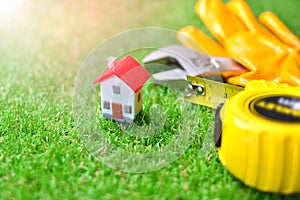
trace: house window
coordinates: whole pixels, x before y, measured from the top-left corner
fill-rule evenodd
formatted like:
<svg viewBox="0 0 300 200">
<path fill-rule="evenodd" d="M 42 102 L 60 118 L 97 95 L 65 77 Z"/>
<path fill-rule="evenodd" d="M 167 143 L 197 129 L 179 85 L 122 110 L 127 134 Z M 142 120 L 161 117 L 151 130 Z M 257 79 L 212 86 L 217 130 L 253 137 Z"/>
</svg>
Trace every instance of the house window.
<svg viewBox="0 0 300 200">
<path fill-rule="evenodd" d="M 141 100 L 141 93 L 139 93 L 138 96 L 138 102 L 142 101 Z"/>
<path fill-rule="evenodd" d="M 106 101 L 103 101 L 103 108 L 106 109 L 110 109 L 110 102 Z"/>
<path fill-rule="evenodd" d="M 125 105 L 124 108 L 124 112 L 128 114 L 131 114 L 132 112 L 132 107 L 128 105 Z"/>
<path fill-rule="evenodd" d="M 120 86 L 114 85 L 113 86 L 113 93 L 116 94 L 120 94 Z"/>
</svg>

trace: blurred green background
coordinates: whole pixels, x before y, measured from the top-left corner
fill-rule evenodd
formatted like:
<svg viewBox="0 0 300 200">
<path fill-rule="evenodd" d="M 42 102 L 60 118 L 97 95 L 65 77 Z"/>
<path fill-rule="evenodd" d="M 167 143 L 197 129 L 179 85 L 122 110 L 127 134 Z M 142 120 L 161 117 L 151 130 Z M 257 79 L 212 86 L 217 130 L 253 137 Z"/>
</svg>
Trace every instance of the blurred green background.
<svg viewBox="0 0 300 200">
<path fill-rule="evenodd" d="M 204 159 L 199 159 L 202 138 L 196 138 L 188 151 L 170 166 L 158 171 L 142 174 L 123 173 L 106 167 L 99 161 L 91 156 L 79 139 L 78 133 L 74 127 L 74 123 L 72 115 L 72 90 L 75 77 L 80 65 L 92 49 L 100 43 L 115 34 L 135 28 L 152 26 L 169 28 L 175 30 L 186 25 L 195 25 L 207 32 L 205 28 L 194 12 L 194 6 L 197 0 L 155 0 L 151 1 L 141 0 L 124 1 L 120 0 L 90 0 L 86 1 L 72 0 L 53 1 L 49 0 L 40 1 L 10 0 L 0 0 L 0 187 L 0 199 L 298 199 L 299 195 L 285 196 L 262 193 L 247 187 L 230 175 L 223 167 L 219 161 L 216 153 L 209 155 Z M 300 37 L 300 31 L 299 13 L 300 1 L 296 0 L 282 1 L 283 0 L 263 1 L 249 0 L 248 2 L 253 9 L 256 15 L 265 10 L 272 10 Z M 203 116 L 208 121 L 213 119 L 213 112 Z"/>
</svg>

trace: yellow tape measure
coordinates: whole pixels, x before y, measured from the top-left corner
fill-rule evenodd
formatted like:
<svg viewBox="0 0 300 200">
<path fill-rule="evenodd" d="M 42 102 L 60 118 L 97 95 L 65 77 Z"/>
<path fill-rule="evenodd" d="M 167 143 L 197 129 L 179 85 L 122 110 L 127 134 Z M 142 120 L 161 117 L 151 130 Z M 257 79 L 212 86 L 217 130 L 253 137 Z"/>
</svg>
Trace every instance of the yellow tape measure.
<svg viewBox="0 0 300 200">
<path fill-rule="evenodd" d="M 215 138 L 216 144 L 219 148 L 219 157 L 222 164 L 236 177 L 242 181 L 248 186 L 253 187 L 262 191 L 288 194 L 300 192 L 300 88 L 288 86 L 287 84 L 277 84 L 273 82 L 259 81 L 252 81 L 247 84 L 244 91 L 233 86 L 224 85 L 224 90 L 216 90 L 223 84 L 213 81 L 201 80 L 189 77 L 190 83 L 206 87 L 205 89 L 208 94 L 212 96 L 216 95 L 220 97 L 225 94 L 233 96 L 226 101 L 223 106 L 218 108 L 216 117 L 215 128 Z M 187 100 L 194 103 L 205 103 L 205 105 L 210 105 L 207 101 L 209 98 L 202 93 L 202 95 L 195 94 L 193 98 L 187 97 Z M 215 90 L 208 91 L 211 87 Z M 234 91 L 239 94 L 234 95 Z"/>
</svg>

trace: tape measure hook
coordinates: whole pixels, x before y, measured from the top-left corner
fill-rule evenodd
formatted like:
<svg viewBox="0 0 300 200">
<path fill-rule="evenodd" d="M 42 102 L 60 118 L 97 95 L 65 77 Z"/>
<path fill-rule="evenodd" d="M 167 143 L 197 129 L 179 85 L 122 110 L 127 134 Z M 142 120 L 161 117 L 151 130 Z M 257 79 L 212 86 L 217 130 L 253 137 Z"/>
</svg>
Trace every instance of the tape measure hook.
<svg viewBox="0 0 300 200">
<path fill-rule="evenodd" d="M 204 85 L 201 85 L 189 83 L 186 88 L 185 95 L 186 97 L 190 97 L 194 95 L 206 96 L 205 95 L 205 89 Z"/>
</svg>

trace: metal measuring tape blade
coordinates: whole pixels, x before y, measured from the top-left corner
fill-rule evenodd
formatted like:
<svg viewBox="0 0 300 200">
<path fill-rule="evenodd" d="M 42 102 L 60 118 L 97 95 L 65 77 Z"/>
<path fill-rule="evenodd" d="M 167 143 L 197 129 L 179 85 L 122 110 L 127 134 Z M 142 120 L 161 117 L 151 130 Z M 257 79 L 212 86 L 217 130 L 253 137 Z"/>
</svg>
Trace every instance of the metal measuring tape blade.
<svg viewBox="0 0 300 200">
<path fill-rule="evenodd" d="M 186 87 L 185 99 L 186 101 L 191 103 L 198 104 L 206 106 L 213 108 L 217 108 L 217 106 L 223 103 L 229 98 L 235 95 L 241 91 L 243 90 L 243 88 L 238 86 L 233 85 L 204 78 L 202 78 L 194 76 L 189 76 L 189 74 L 186 78 L 188 82 L 187 89 Z"/>
</svg>

